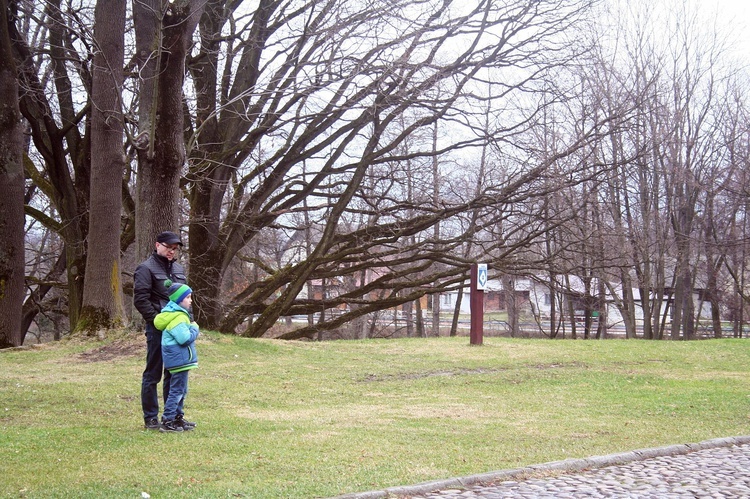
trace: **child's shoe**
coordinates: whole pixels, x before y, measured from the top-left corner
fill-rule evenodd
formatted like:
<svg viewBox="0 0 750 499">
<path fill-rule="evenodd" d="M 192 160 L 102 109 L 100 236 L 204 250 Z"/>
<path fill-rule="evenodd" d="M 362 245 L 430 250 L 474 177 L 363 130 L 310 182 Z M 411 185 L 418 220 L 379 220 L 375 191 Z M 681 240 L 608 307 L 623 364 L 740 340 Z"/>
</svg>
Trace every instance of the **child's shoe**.
<svg viewBox="0 0 750 499">
<path fill-rule="evenodd" d="M 177 424 L 175 420 L 169 420 L 167 421 L 162 421 L 161 425 L 159 429 L 160 432 L 183 432 L 183 427 Z"/>
<path fill-rule="evenodd" d="M 183 415 L 177 415 L 174 421 L 176 425 L 182 427 L 183 431 L 189 431 L 195 429 L 196 425 L 196 423 L 186 420 Z"/>
</svg>

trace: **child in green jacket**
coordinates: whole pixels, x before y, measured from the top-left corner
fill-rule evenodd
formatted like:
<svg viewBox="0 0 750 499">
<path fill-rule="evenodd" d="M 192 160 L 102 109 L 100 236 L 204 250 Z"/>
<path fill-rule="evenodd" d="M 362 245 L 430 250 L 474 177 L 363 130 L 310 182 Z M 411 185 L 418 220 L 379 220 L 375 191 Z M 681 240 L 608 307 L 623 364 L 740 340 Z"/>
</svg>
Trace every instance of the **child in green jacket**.
<svg viewBox="0 0 750 499">
<path fill-rule="evenodd" d="M 164 285 L 168 287 L 169 301 L 155 318 L 154 323 L 156 328 L 163 331 L 162 338 L 162 353 L 164 368 L 170 372 L 171 376 L 168 396 L 165 403 L 160 431 L 165 432 L 180 432 L 195 429 L 195 424 L 184 419 L 183 407 L 188 388 L 188 371 L 198 367 L 197 351 L 195 347 L 195 341 L 199 334 L 199 327 L 192 319 L 192 289 L 185 284 L 175 283 L 167 280 Z"/>
</svg>

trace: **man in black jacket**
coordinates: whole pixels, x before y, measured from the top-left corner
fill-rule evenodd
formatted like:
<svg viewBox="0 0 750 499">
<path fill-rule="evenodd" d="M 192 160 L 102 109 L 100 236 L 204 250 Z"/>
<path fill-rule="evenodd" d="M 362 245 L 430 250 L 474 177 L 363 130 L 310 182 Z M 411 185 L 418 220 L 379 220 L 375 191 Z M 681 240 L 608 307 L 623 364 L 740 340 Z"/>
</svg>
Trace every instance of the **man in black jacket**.
<svg viewBox="0 0 750 499">
<path fill-rule="evenodd" d="M 157 387 L 163 376 L 163 397 L 166 402 L 169 393 L 170 373 L 163 369 L 161 342 L 162 332 L 155 328 L 153 321 L 169 300 L 167 287 L 164 283 L 168 280 L 174 283 L 187 283 L 183 266 L 175 260 L 177 252 L 183 244 L 177 234 L 167 231 L 157 235 L 154 252 L 136 268 L 134 275 L 134 305 L 146 322 L 147 353 L 146 366 L 142 378 L 141 398 L 145 428 L 158 430 L 160 426 L 158 418 L 159 406 Z M 178 414 L 178 419 L 186 425 L 193 424 L 185 421 L 182 414 Z"/>
</svg>

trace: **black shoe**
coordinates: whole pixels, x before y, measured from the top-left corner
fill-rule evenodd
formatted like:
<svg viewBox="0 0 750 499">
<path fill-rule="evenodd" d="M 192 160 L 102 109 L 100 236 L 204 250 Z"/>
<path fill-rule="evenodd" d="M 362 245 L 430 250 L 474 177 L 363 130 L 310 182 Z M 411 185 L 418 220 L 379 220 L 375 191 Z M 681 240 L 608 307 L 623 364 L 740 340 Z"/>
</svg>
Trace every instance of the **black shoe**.
<svg viewBox="0 0 750 499">
<path fill-rule="evenodd" d="M 167 421 L 163 421 L 159 428 L 159 432 L 183 432 L 183 428 L 177 424 L 175 420 L 171 420 Z"/>
<path fill-rule="evenodd" d="M 145 419 L 144 424 L 144 428 L 150 430 L 157 430 L 160 428 L 160 424 L 157 418 L 148 418 L 150 419 Z"/>
<path fill-rule="evenodd" d="M 176 425 L 181 426 L 184 431 L 189 431 L 195 429 L 196 425 L 196 423 L 188 421 L 189 420 L 184 419 L 184 416 L 180 415 L 178 415 L 175 419 L 174 421 Z"/>
</svg>

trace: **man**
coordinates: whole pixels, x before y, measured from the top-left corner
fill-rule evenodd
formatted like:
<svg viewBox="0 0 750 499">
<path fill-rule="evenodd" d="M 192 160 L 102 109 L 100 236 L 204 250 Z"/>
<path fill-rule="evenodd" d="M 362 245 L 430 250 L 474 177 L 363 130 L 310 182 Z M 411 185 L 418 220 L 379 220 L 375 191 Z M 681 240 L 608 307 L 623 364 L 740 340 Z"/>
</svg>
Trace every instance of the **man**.
<svg viewBox="0 0 750 499">
<path fill-rule="evenodd" d="M 153 321 L 156 316 L 169 301 L 168 286 L 174 283 L 187 283 L 183 266 L 175 260 L 178 251 L 183 244 L 178 235 L 167 230 L 157 236 L 153 253 L 136 268 L 134 276 L 134 306 L 142 316 L 146 323 L 147 352 L 146 365 L 142 378 L 141 398 L 145 428 L 156 430 L 160 429 L 159 416 L 159 404 L 157 386 L 163 377 L 163 397 L 166 403 L 169 393 L 170 373 L 163 368 L 161 343 L 162 332 L 155 328 Z M 184 420 L 183 414 L 178 414 L 179 425 L 194 426 L 194 424 Z M 171 281 L 166 286 L 164 281 Z"/>
</svg>

